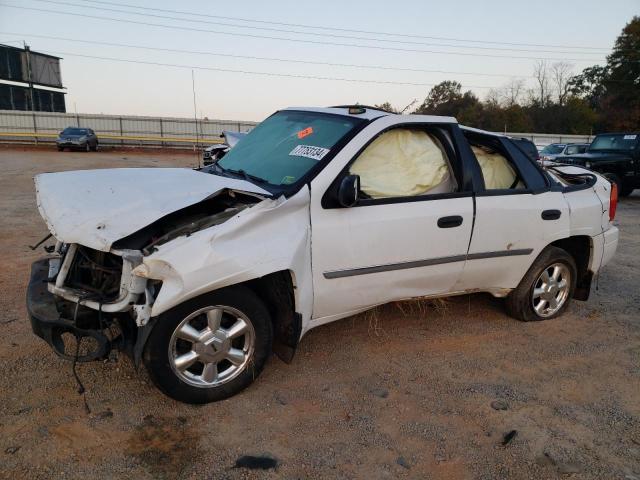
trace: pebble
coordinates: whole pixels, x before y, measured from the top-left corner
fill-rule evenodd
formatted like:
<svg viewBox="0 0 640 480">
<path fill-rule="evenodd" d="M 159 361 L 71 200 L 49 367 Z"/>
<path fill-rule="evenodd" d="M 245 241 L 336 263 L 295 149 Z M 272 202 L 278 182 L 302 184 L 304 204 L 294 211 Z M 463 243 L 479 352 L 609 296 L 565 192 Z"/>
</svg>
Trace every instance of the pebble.
<svg viewBox="0 0 640 480">
<path fill-rule="evenodd" d="M 5 451 L 6 454 L 14 454 L 22 447 L 18 446 L 11 446 L 13 447 L 8 447 Z"/>
<path fill-rule="evenodd" d="M 96 413 L 96 418 L 101 419 L 105 419 L 113 417 L 113 412 L 109 409 L 106 410 L 101 412 L 97 414 Z"/>
<path fill-rule="evenodd" d="M 402 456 L 400 456 L 396 459 L 396 463 L 406 469 L 410 469 L 411 467 L 407 460 Z"/>
<path fill-rule="evenodd" d="M 389 393 L 387 389 L 381 388 L 374 388 L 370 390 L 370 393 L 378 397 L 383 398 L 387 398 Z"/>
<path fill-rule="evenodd" d="M 490 403 L 491 407 L 495 410 L 508 410 L 509 406 L 507 402 L 503 400 L 495 400 Z"/>
</svg>

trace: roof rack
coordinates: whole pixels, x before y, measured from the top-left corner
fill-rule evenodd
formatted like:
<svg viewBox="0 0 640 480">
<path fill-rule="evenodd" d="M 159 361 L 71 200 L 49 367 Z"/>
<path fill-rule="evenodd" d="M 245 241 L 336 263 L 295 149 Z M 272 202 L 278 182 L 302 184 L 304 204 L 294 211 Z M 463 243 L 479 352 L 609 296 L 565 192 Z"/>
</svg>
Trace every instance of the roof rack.
<svg viewBox="0 0 640 480">
<path fill-rule="evenodd" d="M 338 105 L 327 107 L 330 108 L 360 108 L 364 109 L 380 111 L 391 114 L 395 113 L 378 107 L 373 106 L 357 104 L 351 104 L 349 105 Z"/>
</svg>

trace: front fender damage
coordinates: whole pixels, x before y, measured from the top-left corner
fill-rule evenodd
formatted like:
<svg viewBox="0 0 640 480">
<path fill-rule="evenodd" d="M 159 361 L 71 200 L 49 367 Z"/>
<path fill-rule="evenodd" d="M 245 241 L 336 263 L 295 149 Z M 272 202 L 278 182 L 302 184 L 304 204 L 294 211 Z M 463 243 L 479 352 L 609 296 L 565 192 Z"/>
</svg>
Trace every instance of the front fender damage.
<svg viewBox="0 0 640 480">
<path fill-rule="evenodd" d="M 270 290 L 287 288 L 285 280 L 271 281 L 276 273 L 285 272 L 290 286 L 293 318 L 283 318 L 286 308 L 271 308 L 274 317 L 276 337 L 282 339 L 277 345 L 284 348 L 278 353 L 281 358 L 290 360 L 302 330 L 303 323 L 310 320 L 313 300 L 310 251 L 309 191 L 306 187 L 290 198 L 265 199 L 249 208 L 244 208 L 222 223 L 175 238 L 163 244 L 154 244 L 153 249 L 132 272 L 135 276 L 163 282 L 147 314 L 146 306 L 138 307 L 138 311 L 152 319 L 180 304 L 205 293 L 232 285 L 246 283 L 254 287 L 265 302 L 273 304 L 279 295 L 289 294 Z"/>
</svg>

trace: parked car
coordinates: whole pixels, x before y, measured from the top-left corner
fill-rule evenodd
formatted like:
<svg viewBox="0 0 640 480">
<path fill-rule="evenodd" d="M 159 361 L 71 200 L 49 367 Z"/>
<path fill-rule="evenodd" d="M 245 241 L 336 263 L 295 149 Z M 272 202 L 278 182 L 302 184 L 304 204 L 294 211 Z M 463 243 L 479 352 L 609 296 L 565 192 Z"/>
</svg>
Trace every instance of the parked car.
<svg viewBox="0 0 640 480">
<path fill-rule="evenodd" d="M 537 148 L 535 144 L 530 140 L 526 138 L 512 138 L 512 140 L 517 147 L 518 147 L 527 155 L 533 160 L 537 162 L 540 161 L 540 156 Z"/>
<path fill-rule="evenodd" d="M 582 166 L 601 174 L 617 185 L 619 195 L 625 197 L 631 194 L 635 189 L 640 188 L 640 133 L 633 133 L 614 133 L 597 135 L 589 146 L 584 154 L 571 155 L 562 158 L 562 163 Z"/>
<path fill-rule="evenodd" d="M 454 118 L 423 115 L 398 115 L 359 106 L 280 110 L 261 123 L 217 163 L 199 171 L 176 168 L 103 169 L 40 174 L 35 177 L 38 208 L 56 242 L 49 256 L 34 263 L 26 300 L 34 333 L 46 340 L 61 357 L 79 361 L 99 360 L 117 347 L 145 365 L 154 383 L 167 395 L 184 402 L 203 403 L 231 397 L 254 381 L 272 352 L 290 362 L 301 338 L 311 329 L 388 302 L 417 297 L 433 298 L 482 291 L 505 300 L 506 311 L 521 321 L 547 320 L 563 314 L 572 299 L 587 300 L 593 276 L 614 256 L 619 232 L 613 224 L 617 200 L 615 187 L 602 176 L 576 166 L 552 167 L 545 172 L 506 136 L 459 126 Z M 94 348 L 81 353 L 63 340 L 64 333 L 80 338 L 91 337 Z"/>
<path fill-rule="evenodd" d="M 223 143 L 215 144 L 211 146 L 207 147 L 203 150 L 203 164 L 207 166 L 217 162 L 219 160 L 232 148 L 237 144 L 239 140 L 245 136 L 246 132 L 237 132 L 223 131 L 220 136 L 224 139 Z"/>
<path fill-rule="evenodd" d="M 93 130 L 89 128 L 67 127 L 61 132 L 56 140 L 56 144 L 58 151 L 62 151 L 66 148 L 84 150 L 88 152 L 97 150 L 99 142 L 97 136 Z"/>
<path fill-rule="evenodd" d="M 590 143 L 570 143 L 568 144 L 552 144 L 548 145 L 541 150 L 540 155 L 541 161 L 552 161 L 561 162 L 565 155 L 572 155 L 584 153 L 588 147 Z"/>
</svg>

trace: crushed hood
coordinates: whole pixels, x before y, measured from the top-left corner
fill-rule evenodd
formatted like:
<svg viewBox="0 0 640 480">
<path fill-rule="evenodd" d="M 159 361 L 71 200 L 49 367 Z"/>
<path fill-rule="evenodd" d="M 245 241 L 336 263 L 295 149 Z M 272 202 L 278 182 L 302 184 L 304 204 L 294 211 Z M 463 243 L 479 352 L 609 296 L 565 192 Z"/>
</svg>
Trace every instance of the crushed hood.
<svg viewBox="0 0 640 480">
<path fill-rule="evenodd" d="M 108 251 L 114 242 L 133 233 L 167 215 L 211 197 L 226 189 L 268 196 L 270 193 L 248 181 L 223 177 L 184 168 L 123 168 L 119 169 L 87 170 L 40 174 L 35 177 L 35 183 L 38 208 L 50 231 L 57 239 L 66 243 L 78 243 L 97 250 Z"/>
</svg>

